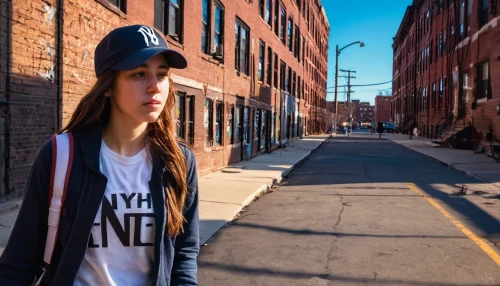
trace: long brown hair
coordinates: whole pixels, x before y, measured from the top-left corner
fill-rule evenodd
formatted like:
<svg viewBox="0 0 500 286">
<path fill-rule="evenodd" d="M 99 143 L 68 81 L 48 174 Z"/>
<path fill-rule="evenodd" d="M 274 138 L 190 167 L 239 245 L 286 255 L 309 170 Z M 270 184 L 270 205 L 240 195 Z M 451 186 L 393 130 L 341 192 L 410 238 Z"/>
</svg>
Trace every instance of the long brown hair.
<svg viewBox="0 0 500 286">
<path fill-rule="evenodd" d="M 166 197 L 165 203 L 167 208 L 167 223 L 168 235 L 171 237 L 178 235 L 184 231 L 183 226 L 184 218 L 182 213 L 187 193 L 187 168 L 184 155 L 178 144 L 174 134 L 174 125 L 173 121 L 172 110 L 175 104 L 175 96 L 176 92 L 175 87 L 169 72 L 168 79 L 170 84 L 170 88 L 167 100 L 164 108 L 156 121 L 148 124 L 146 137 L 151 151 L 151 156 L 155 162 L 161 164 L 169 172 L 171 176 L 164 176 L 164 179 L 169 179 L 164 189 Z M 105 96 L 105 91 L 113 89 L 118 71 L 108 70 L 98 77 L 96 82 L 89 92 L 82 98 L 75 110 L 68 124 L 58 132 L 70 132 L 87 128 L 100 122 L 104 127 L 108 124 L 110 117 L 111 104 L 109 98 Z"/>
</svg>

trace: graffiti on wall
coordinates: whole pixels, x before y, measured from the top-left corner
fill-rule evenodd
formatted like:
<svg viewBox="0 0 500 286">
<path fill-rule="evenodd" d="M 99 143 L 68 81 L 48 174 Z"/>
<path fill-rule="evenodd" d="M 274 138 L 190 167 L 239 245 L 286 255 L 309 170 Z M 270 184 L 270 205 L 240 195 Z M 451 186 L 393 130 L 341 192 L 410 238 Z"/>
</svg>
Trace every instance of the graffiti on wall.
<svg viewBox="0 0 500 286">
<path fill-rule="evenodd" d="M 54 81 L 55 77 L 55 63 L 56 51 L 52 44 L 54 42 L 54 38 L 48 40 L 40 36 L 39 41 L 40 46 L 38 47 L 41 51 L 42 55 L 44 53 L 49 56 L 50 60 L 49 61 L 49 66 L 44 65 L 42 69 L 39 65 L 39 69 L 34 72 L 41 77 L 52 82 Z M 50 27 L 56 13 L 56 8 L 50 4 L 46 5 L 42 5 L 44 12 L 44 25 Z"/>
</svg>

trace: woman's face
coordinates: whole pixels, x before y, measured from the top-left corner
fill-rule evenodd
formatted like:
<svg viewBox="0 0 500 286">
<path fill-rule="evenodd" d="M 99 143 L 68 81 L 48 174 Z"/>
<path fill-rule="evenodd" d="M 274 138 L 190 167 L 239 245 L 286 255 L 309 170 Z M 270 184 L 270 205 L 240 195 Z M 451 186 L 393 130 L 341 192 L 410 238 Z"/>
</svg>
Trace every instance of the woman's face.
<svg viewBox="0 0 500 286">
<path fill-rule="evenodd" d="M 170 87 L 168 77 L 169 68 L 166 60 L 164 56 L 160 54 L 155 56 L 136 68 L 126 71 L 120 71 L 117 76 L 114 88 L 110 91 L 111 107 L 112 111 L 111 116 L 118 117 L 119 122 L 125 123 L 136 124 L 147 123 L 156 121 L 165 106 L 168 96 Z"/>
</svg>

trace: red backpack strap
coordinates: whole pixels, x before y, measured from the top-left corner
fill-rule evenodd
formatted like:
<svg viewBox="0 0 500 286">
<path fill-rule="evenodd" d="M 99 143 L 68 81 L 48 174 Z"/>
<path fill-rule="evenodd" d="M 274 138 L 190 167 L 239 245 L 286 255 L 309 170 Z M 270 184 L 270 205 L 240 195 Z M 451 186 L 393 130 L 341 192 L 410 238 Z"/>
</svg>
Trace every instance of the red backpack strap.
<svg viewBox="0 0 500 286">
<path fill-rule="evenodd" d="M 44 258 L 45 266 L 43 267 L 44 271 L 51 262 L 57 238 L 61 211 L 65 201 L 67 188 L 71 172 L 74 152 L 74 143 L 72 133 L 63 133 L 52 137 L 52 163 L 50 179 L 49 204 L 48 227 Z M 43 275 L 42 274 L 35 285 L 40 282 Z"/>
</svg>

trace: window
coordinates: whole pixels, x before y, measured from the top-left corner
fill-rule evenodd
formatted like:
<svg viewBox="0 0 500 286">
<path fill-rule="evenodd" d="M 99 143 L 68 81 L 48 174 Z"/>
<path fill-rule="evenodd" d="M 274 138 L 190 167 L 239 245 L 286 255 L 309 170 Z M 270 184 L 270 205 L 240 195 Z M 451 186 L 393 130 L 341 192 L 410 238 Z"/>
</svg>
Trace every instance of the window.
<svg viewBox="0 0 500 286">
<path fill-rule="evenodd" d="M 278 57 L 276 53 L 274 53 L 274 68 L 273 73 L 274 77 L 273 80 L 273 84 L 274 88 L 277 88 L 278 86 Z"/>
<path fill-rule="evenodd" d="M 289 94 L 290 93 L 292 92 L 291 87 L 292 89 L 292 71 L 291 67 L 288 67 L 288 72 L 286 78 L 286 90 Z"/>
<path fill-rule="evenodd" d="M 280 38 L 283 44 L 286 44 L 286 11 L 284 7 L 280 3 Z"/>
<path fill-rule="evenodd" d="M 259 49 L 259 53 L 258 72 L 258 79 L 259 81 L 263 81 L 264 79 L 264 68 L 265 50 L 265 43 L 260 40 Z"/>
<path fill-rule="evenodd" d="M 284 91 L 286 90 L 286 64 L 282 61 L 280 61 L 280 89 Z"/>
<path fill-rule="evenodd" d="M 491 97 L 491 90 L 489 76 L 489 63 L 490 62 L 486 61 L 481 63 L 478 66 L 478 73 L 477 94 L 477 99 L 486 99 Z"/>
<path fill-rule="evenodd" d="M 176 107 L 175 111 L 176 123 L 176 131 L 177 137 L 186 139 L 185 138 L 185 119 L 186 121 L 185 114 L 185 94 L 181 93 L 182 92 L 177 92 L 176 95 Z"/>
<path fill-rule="evenodd" d="M 210 52 L 209 33 L 210 29 L 209 16 L 209 0 L 202 0 L 202 23 L 201 44 L 201 49 L 205 54 L 209 54 Z"/>
<path fill-rule="evenodd" d="M 291 94 L 295 96 L 297 96 L 297 91 L 296 86 L 297 88 L 296 79 L 297 81 L 296 77 L 296 73 L 297 72 L 293 71 L 292 81 L 292 85 Z"/>
<path fill-rule="evenodd" d="M 234 106 L 231 106 L 229 111 L 228 122 L 228 136 L 230 144 L 233 144 L 234 140 L 233 136 L 234 127 L 233 122 L 234 110 Z"/>
<path fill-rule="evenodd" d="M 259 15 L 263 20 L 265 17 L 265 0 L 259 0 Z"/>
<path fill-rule="evenodd" d="M 207 98 L 205 99 L 204 122 L 205 134 L 206 142 L 207 146 L 212 146 L 213 144 L 213 103 L 211 99 Z"/>
<path fill-rule="evenodd" d="M 433 107 L 435 106 L 436 94 L 436 83 L 434 82 L 432 86 L 431 104 L 432 108 Z"/>
<path fill-rule="evenodd" d="M 462 0 L 460 5 L 459 16 L 459 32 L 460 36 L 464 36 L 464 38 L 467 34 L 467 32 L 465 20 L 465 15 L 466 11 L 464 10 L 466 9 L 465 2 L 468 0 Z"/>
<path fill-rule="evenodd" d="M 271 9 L 272 5 L 271 1 L 273 0 L 265 0 L 266 2 L 266 9 L 265 20 L 268 25 L 271 26 L 272 24 Z"/>
<path fill-rule="evenodd" d="M 240 20 L 236 18 L 235 31 L 235 67 L 238 71 L 243 73 L 249 76 L 248 54 L 249 56 L 249 28 Z"/>
<path fill-rule="evenodd" d="M 442 101 L 443 95 L 443 80 L 441 77 L 439 80 L 439 92 L 438 103 L 438 107 L 439 107 Z"/>
<path fill-rule="evenodd" d="M 302 77 L 298 76 L 297 85 L 297 95 L 298 99 L 299 99 L 303 98 L 301 96 L 302 89 L 301 88 L 301 78 Z"/>
<path fill-rule="evenodd" d="M 235 122 L 235 126 L 234 143 L 237 144 L 242 142 L 243 138 L 243 128 L 242 124 L 243 122 L 242 118 L 243 114 L 243 110 L 242 106 L 236 106 L 235 111 L 235 119 L 234 117 Z"/>
<path fill-rule="evenodd" d="M 107 2 L 108 2 L 114 6 L 116 7 L 123 12 L 125 12 L 125 0 L 107 0 Z"/>
<path fill-rule="evenodd" d="M 216 103 L 216 107 L 215 126 L 215 143 L 218 145 L 223 145 L 223 140 L 222 136 L 223 132 L 223 109 L 224 105 L 223 102 L 217 101 Z"/>
<path fill-rule="evenodd" d="M 444 48 L 444 33 L 442 30 L 439 35 L 439 56 L 443 56 Z"/>
<path fill-rule="evenodd" d="M 279 36 L 279 15 L 280 11 L 279 6 L 280 8 L 279 0 L 275 0 L 274 18 L 274 31 L 276 36 Z"/>
<path fill-rule="evenodd" d="M 288 36 L 288 40 L 287 45 L 290 52 L 294 51 L 293 50 L 293 44 L 292 46 L 293 40 L 293 21 L 291 17 L 290 17 L 288 21 L 288 33 L 287 31 Z"/>
<path fill-rule="evenodd" d="M 154 27 L 166 34 L 167 34 L 177 41 L 181 42 L 182 40 L 181 28 L 182 6 L 182 0 L 154 0 Z"/>
<path fill-rule="evenodd" d="M 190 96 L 186 97 L 186 104 L 188 108 L 187 111 L 187 117 L 186 115 L 188 125 L 187 132 L 188 137 L 187 140 L 190 145 L 194 144 L 194 124 L 195 120 L 194 118 L 195 110 L 194 106 L 195 100 L 193 96 Z"/>
<path fill-rule="evenodd" d="M 480 0 L 480 15 L 479 19 L 480 23 L 480 27 L 481 27 L 487 24 L 489 19 L 489 15 L 488 10 L 489 0 Z"/>
<path fill-rule="evenodd" d="M 300 61 L 300 33 L 299 29 L 297 25 L 295 25 L 295 33 L 294 31 L 295 36 L 294 41 L 294 57 L 298 59 L 299 63 Z"/>
<path fill-rule="evenodd" d="M 224 11 L 223 6 L 216 1 L 215 4 L 215 11 L 214 32 L 214 48 L 216 53 L 216 57 L 223 58 L 223 36 L 224 28 L 223 30 L 224 20 Z"/>
<path fill-rule="evenodd" d="M 271 47 L 268 47 L 268 54 L 267 65 L 266 80 L 268 85 L 271 86 L 272 76 L 272 63 L 273 55 Z"/>
</svg>

